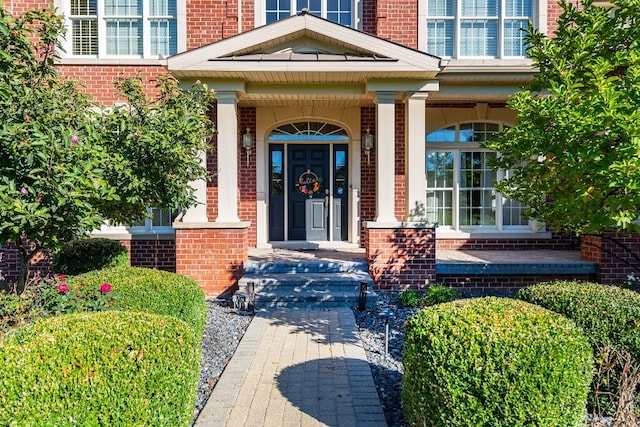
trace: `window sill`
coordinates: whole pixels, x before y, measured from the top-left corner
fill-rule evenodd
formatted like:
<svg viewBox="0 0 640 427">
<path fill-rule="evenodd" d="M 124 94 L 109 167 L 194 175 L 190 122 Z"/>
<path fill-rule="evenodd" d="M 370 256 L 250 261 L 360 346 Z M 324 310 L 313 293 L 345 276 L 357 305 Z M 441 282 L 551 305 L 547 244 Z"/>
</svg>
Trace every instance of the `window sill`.
<svg viewBox="0 0 640 427">
<path fill-rule="evenodd" d="M 167 228 L 159 230 L 139 230 L 123 228 L 117 230 L 99 231 L 95 231 L 90 234 L 90 237 L 95 238 L 104 238 L 114 240 L 120 240 L 124 241 L 135 240 L 175 240 L 175 231 Z"/>
<path fill-rule="evenodd" d="M 128 65 L 157 66 L 163 66 L 165 61 L 157 58 L 106 58 L 84 57 L 67 57 L 65 58 L 60 58 L 57 62 L 58 65 L 99 65 L 108 66 L 110 65 L 115 66 Z"/>
<path fill-rule="evenodd" d="M 538 232 L 522 230 L 492 231 L 487 230 L 469 231 L 452 230 L 437 228 L 436 231 L 436 239 L 457 239 L 461 240 L 472 239 L 501 239 L 508 240 L 545 239 L 550 239 L 552 236 L 550 231 Z"/>
</svg>

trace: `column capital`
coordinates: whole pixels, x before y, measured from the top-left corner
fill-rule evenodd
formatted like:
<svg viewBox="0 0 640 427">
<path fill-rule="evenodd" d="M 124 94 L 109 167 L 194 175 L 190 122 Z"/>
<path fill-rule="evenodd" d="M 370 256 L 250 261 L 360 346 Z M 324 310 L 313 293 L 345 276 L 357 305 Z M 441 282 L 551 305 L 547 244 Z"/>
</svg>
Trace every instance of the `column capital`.
<svg viewBox="0 0 640 427">
<path fill-rule="evenodd" d="M 425 100 L 429 97 L 430 93 L 428 92 L 407 92 L 405 97 L 403 100 L 404 103 L 406 103 L 410 100 Z"/>
<path fill-rule="evenodd" d="M 220 104 L 235 104 L 239 101 L 238 100 L 237 92 L 233 91 L 226 91 L 222 92 L 217 92 L 216 95 L 216 99 L 219 105 Z"/>
<path fill-rule="evenodd" d="M 375 92 L 375 98 L 374 100 L 376 104 L 394 104 L 397 97 L 397 92 L 382 91 L 380 92 Z"/>
</svg>

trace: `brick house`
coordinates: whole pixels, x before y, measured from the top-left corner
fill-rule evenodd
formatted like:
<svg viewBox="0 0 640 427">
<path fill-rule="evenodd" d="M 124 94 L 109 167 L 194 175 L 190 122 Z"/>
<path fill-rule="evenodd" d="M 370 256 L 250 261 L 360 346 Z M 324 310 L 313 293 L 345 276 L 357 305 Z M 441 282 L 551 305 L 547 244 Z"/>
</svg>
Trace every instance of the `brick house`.
<svg viewBox="0 0 640 427">
<path fill-rule="evenodd" d="M 435 279 L 435 251 L 439 249 L 575 249 L 578 240 L 552 234 L 541 224 L 521 216 L 522 206 L 497 194 L 492 184 L 505 174 L 491 170 L 487 163 L 496 154 L 479 148 L 478 142 L 515 123 L 515 114 L 504 105 L 508 97 L 531 79 L 532 66 L 525 58 L 521 28 L 530 21 L 544 32 L 553 32 L 560 9 L 556 2 L 544 0 L 484 0 L 476 3 L 463 0 L 311 0 L 54 0 L 54 4 L 67 19 L 66 50 L 58 66 L 62 75 L 81 79 L 95 100 L 108 105 L 118 102 L 112 84 L 115 76 L 141 74 L 145 79 L 170 72 L 186 85 L 200 80 L 218 93 L 213 112 L 217 130 L 212 153 L 201 153 L 214 179 L 193 183 L 200 205 L 177 217 L 171 210 L 154 212 L 152 219 L 127 227 L 104 227 L 93 235 L 119 239 L 130 249 L 132 264 L 173 270 L 195 278 L 210 296 L 232 289 L 240 276 L 249 248 L 302 244 L 313 247 L 365 247 L 373 276 L 381 286 L 399 278 L 416 286 Z M 15 14 L 50 3 L 46 0 L 9 0 L 6 7 Z"/>
</svg>

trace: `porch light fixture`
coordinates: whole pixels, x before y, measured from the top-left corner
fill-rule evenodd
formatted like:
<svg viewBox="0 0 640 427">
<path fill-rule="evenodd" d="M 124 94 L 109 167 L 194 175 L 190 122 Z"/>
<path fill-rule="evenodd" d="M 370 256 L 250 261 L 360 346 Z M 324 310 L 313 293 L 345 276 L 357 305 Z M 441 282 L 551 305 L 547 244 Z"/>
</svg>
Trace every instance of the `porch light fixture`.
<svg viewBox="0 0 640 427">
<path fill-rule="evenodd" d="M 370 151 L 374 148 L 375 142 L 375 137 L 370 132 L 370 128 L 366 128 L 366 135 L 365 133 L 362 137 L 362 149 L 366 152 L 367 156 L 367 163 L 369 163 L 370 159 Z"/>
<path fill-rule="evenodd" d="M 250 129 L 248 128 L 247 127 L 246 133 L 242 135 L 242 139 L 241 144 L 242 148 L 244 148 L 246 152 L 246 160 L 247 166 L 249 166 L 250 156 L 252 151 L 255 146 L 255 141 L 254 136 L 250 133 Z"/>
</svg>

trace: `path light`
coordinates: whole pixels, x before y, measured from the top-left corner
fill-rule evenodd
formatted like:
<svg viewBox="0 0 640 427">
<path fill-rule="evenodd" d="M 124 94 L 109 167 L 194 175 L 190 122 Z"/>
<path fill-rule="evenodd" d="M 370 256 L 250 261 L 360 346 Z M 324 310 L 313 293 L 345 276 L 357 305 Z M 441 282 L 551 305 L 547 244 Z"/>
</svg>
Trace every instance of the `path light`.
<svg viewBox="0 0 640 427">
<path fill-rule="evenodd" d="M 359 292 L 360 290 L 358 301 L 358 310 L 360 311 L 364 311 L 366 310 L 367 300 L 367 293 L 368 283 L 365 281 L 361 281 L 359 287 Z"/>
<path fill-rule="evenodd" d="M 362 137 L 362 149 L 366 152 L 367 156 L 367 164 L 369 164 L 370 156 L 370 151 L 374 148 L 375 142 L 375 136 L 370 133 L 370 128 L 366 128 L 366 135 L 365 133 Z"/>
<path fill-rule="evenodd" d="M 379 316 L 385 319 L 385 355 L 388 354 L 389 334 L 389 319 L 395 316 L 394 312 L 389 309 L 387 309 L 379 313 Z"/>
<path fill-rule="evenodd" d="M 250 133 L 250 128 L 246 128 L 246 133 L 242 135 L 242 140 L 241 144 L 242 146 L 246 151 L 246 160 L 247 166 L 249 166 L 250 156 L 252 151 L 255 146 L 255 140 L 253 134 Z"/>
</svg>

